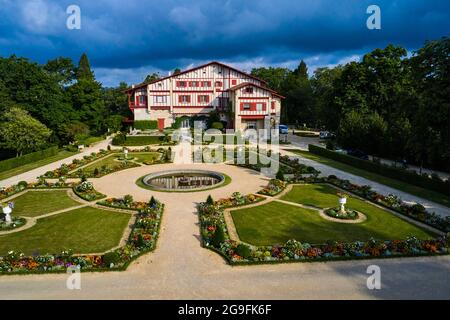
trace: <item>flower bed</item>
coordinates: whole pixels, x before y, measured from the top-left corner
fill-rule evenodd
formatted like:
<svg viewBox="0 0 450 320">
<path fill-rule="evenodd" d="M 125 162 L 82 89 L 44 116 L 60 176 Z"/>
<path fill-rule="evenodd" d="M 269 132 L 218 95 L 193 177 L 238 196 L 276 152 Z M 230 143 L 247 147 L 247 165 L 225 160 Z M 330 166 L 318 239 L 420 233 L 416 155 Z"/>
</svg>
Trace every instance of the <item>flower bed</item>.
<svg viewBox="0 0 450 320">
<path fill-rule="evenodd" d="M 76 195 L 83 199 L 87 201 L 93 201 L 101 199 L 106 197 L 107 196 L 95 190 L 92 183 L 87 181 L 84 181 L 79 184 L 73 187 L 73 190 Z"/>
<path fill-rule="evenodd" d="M 354 220 L 358 219 L 359 215 L 358 212 L 350 209 L 345 209 L 345 213 L 342 213 L 340 208 L 338 207 L 334 208 L 330 208 L 325 210 L 325 214 L 331 217 L 336 219 L 349 220 Z"/>
<path fill-rule="evenodd" d="M 327 182 L 357 195 L 361 197 L 390 209 L 415 220 L 426 224 L 444 232 L 450 232 L 450 217 L 448 216 L 444 218 L 434 213 L 429 212 L 420 204 L 410 205 L 404 202 L 397 196 L 390 194 L 387 196 L 382 195 L 372 190 L 369 185 L 361 186 L 354 184 L 347 180 L 342 180 L 331 174 L 328 178 L 318 179 L 321 182 Z"/>
<path fill-rule="evenodd" d="M 135 210 L 139 211 L 140 210 L 146 209 L 147 207 L 152 205 L 152 201 L 151 199 L 149 203 L 133 201 L 133 197 L 130 195 L 125 195 L 124 197 L 120 198 L 110 198 L 99 201 L 97 204 L 108 207 L 122 209 Z"/>
<path fill-rule="evenodd" d="M 56 182 L 48 182 L 44 177 L 40 177 L 38 181 L 30 183 L 22 181 L 15 185 L 13 185 L 0 191 L 0 200 L 10 197 L 14 195 L 27 189 L 45 189 L 50 188 L 48 189 L 56 188 L 54 189 L 67 188 L 71 188 L 79 184 L 75 182 L 67 182 L 61 178 Z"/>
<path fill-rule="evenodd" d="M 7 231 L 15 229 L 20 227 L 26 224 L 26 219 L 21 217 L 12 217 L 12 222 L 9 224 L 8 224 L 4 221 L 0 220 L 0 231 Z M 0 212 L 0 216 L 2 215 Z"/>
<path fill-rule="evenodd" d="M 215 206 L 222 209 L 232 207 L 241 206 L 250 204 L 265 200 L 264 199 L 264 198 L 254 194 L 244 195 L 238 192 L 234 192 L 231 197 L 222 199 L 215 201 Z"/>
<path fill-rule="evenodd" d="M 231 265 L 246 264 L 269 263 L 284 262 L 334 260 L 365 258 L 409 256 L 448 254 L 450 249 L 450 242 L 447 236 L 430 240 L 422 240 L 412 237 L 405 240 L 398 240 L 378 241 L 373 239 L 366 241 L 358 241 L 347 243 L 331 241 L 323 245 L 313 245 L 289 239 L 283 246 L 251 246 L 230 239 L 225 222 L 222 208 L 217 203 L 211 204 L 199 203 L 198 209 L 202 240 L 202 245 L 222 255 Z"/>
<path fill-rule="evenodd" d="M 71 164 L 62 164 L 59 168 L 52 171 L 48 171 L 40 177 L 47 178 L 51 178 L 49 179 L 57 178 L 65 176 L 73 176 L 68 174 L 69 172 L 86 165 L 94 161 L 104 157 L 112 153 L 112 151 L 102 149 L 96 153 L 94 152 L 89 155 L 85 155 L 82 159 L 74 159 Z"/>
<path fill-rule="evenodd" d="M 274 196 L 282 192 L 286 187 L 287 186 L 285 182 L 277 179 L 271 179 L 269 182 L 268 186 L 258 192 L 258 194 L 260 194 L 270 196 Z"/>
<path fill-rule="evenodd" d="M 95 168 L 93 171 L 89 171 L 82 169 L 80 169 L 67 175 L 67 177 L 72 178 L 99 178 L 108 174 L 123 170 L 140 166 L 140 165 L 131 161 L 115 161 L 118 163 L 113 166 L 109 167 L 109 166 L 104 165 L 99 168 Z"/>
<path fill-rule="evenodd" d="M 0 257 L 0 274 L 15 274 L 61 272 L 66 272 L 67 267 L 74 267 L 84 271 L 125 270 L 130 263 L 139 256 L 154 249 L 158 238 L 164 205 L 158 201 L 154 200 L 152 206 L 148 206 L 137 214 L 136 221 L 132 228 L 130 236 L 126 245 L 115 250 L 101 255 L 75 255 L 70 251 L 64 251 L 58 254 L 50 254 L 30 257 L 17 252 L 11 251 L 5 256 Z"/>
</svg>

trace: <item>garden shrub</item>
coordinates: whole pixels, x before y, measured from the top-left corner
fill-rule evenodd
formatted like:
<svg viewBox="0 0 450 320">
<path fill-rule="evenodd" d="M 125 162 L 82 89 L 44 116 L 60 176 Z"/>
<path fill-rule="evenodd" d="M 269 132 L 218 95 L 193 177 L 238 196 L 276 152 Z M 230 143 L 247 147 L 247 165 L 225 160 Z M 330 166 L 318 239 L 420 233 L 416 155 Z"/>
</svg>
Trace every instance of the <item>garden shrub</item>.
<svg viewBox="0 0 450 320">
<path fill-rule="evenodd" d="M 214 201 L 211 195 L 208 195 L 206 202 L 208 205 L 214 205 Z"/>
<path fill-rule="evenodd" d="M 214 122 L 211 124 L 211 128 L 214 129 L 222 130 L 224 127 L 223 123 L 219 122 Z"/>
<path fill-rule="evenodd" d="M 276 175 L 276 179 L 279 180 L 284 181 L 284 175 L 282 171 L 280 170 L 279 170 Z"/>
<path fill-rule="evenodd" d="M 395 179 L 421 187 L 426 189 L 430 189 L 450 196 L 450 184 L 440 180 L 431 179 L 426 176 L 420 175 L 411 171 L 406 170 L 372 162 L 347 155 L 328 150 L 327 149 L 310 144 L 308 146 L 309 152 L 350 165 L 354 167 Z"/>
<path fill-rule="evenodd" d="M 250 257 L 252 252 L 250 247 L 242 243 L 241 243 L 236 247 L 235 252 L 237 254 L 245 259 L 249 258 Z"/>
<path fill-rule="evenodd" d="M 223 230 L 223 226 L 219 225 L 218 225 L 211 240 L 214 247 L 215 247 L 219 248 L 221 244 L 225 241 L 225 235 Z"/>
<path fill-rule="evenodd" d="M 139 121 L 134 121 L 133 125 L 135 129 L 142 130 L 149 130 L 158 129 L 158 122 L 155 120 L 137 120 Z"/>
<path fill-rule="evenodd" d="M 112 252 L 108 252 L 104 254 L 103 259 L 104 264 L 109 267 L 111 264 L 115 264 L 119 262 L 120 261 L 120 257 L 118 253 L 114 251 Z"/>
<path fill-rule="evenodd" d="M 25 181 L 21 181 L 17 183 L 18 187 L 22 189 L 27 187 L 28 185 L 29 184 Z"/>
<path fill-rule="evenodd" d="M 54 146 L 49 148 L 35 152 L 31 153 L 18 157 L 4 160 L 0 161 L 0 171 L 5 171 L 30 163 L 50 157 L 55 155 L 59 152 L 58 146 Z"/>
<path fill-rule="evenodd" d="M 122 133 L 121 133 L 117 135 L 112 139 L 112 144 L 115 145 L 123 145 L 121 144 L 125 143 L 126 137 L 126 135 Z"/>
</svg>

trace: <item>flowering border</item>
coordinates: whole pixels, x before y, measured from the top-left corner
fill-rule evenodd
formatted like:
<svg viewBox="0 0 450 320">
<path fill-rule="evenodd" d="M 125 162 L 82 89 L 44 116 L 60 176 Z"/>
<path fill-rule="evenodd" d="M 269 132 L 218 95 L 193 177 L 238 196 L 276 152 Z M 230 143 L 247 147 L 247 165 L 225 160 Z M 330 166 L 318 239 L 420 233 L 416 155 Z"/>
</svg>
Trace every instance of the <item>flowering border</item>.
<svg viewBox="0 0 450 320">
<path fill-rule="evenodd" d="M 229 207 L 224 207 L 217 201 L 212 203 L 203 202 L 198 205 L 198 211 L 200 223 L 201 245 L 221 255 L 232 265 L 241 265 L 290 262 L 302 262 L 380 258 L 440 255 L 450 254 L 450 240 L 447 235 L 439 238 L 428 240 L 420 240 L 414 237 L 410 237 L 405 240 L 395 240 L 379 241 L 372 239 L 367 241 L 343 242 L 331 241 L 323 245 L 313 245 L 306 243 L 302 243 L 293 239 L 288 241 L 283 246 L 252 246 L 239 241 L 231 240 L 228 231 L 224 216 L 224 209 Z M 220 227 L 223 232 L 222 240 L 215 234 Z"/>
<path fill-rule="evenodd" d="M 0 275 L 25 274 L 50 273 L 64 273 L 68 267 L 76 267 L 82 272 L 105 271 L 122 271 L 126 270 L 130 263 L 143 254 L 153 251 L 156 247 L 157 241 L 159 236 L 161 221 L 165 205 L 154 199 L 154 202 L 138 212 L 126 245 L 100 255 L 75 255 L 70 251 L 64 251 L 58 254 L 50 254 L 38 256 L 26 256 L 20 253 L 12 251 L 5 256 L 0 257 Z"/>
</svg>

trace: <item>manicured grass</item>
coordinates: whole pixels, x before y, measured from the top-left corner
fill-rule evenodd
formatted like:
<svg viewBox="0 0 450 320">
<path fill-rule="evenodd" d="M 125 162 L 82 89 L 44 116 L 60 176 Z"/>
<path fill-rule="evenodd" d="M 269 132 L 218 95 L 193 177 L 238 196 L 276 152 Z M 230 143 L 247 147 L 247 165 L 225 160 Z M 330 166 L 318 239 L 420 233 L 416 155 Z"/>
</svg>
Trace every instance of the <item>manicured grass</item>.
<svg viewBox="0 0 450 320">
<path fill-rule="evenodd" d="M 96 168 L 100 171 L 103 166 L 106 166 L 107 169 L 112 169 L 116 166 L 120 165 L 120 161 L 117 160 L 118 157 L 124 157 L 123 153 L 119 154 L 113 154 L 102 159 L 83 168 L 82 169 L 86 174 L 90 174 L 92 175 Z M 133 157 L 130 152 L 129 155 L 128 153 L 130 159 L 131 158 Z"/>
<path fill-rule="evenodd" d="M 71 156 L 76 154 L 78 152 L 73 152 L 64 150 L 60 150 L 56 155 L 40 160 L 21 166 L 17 167 L 13 169 L 1 172 L 0 173 L 0 180 L 6 179 L 23 173 L 37 168 L 48 164 Z"/>
<path fill-rule="evenodd" d="M 162 155 L 161 153 L 157 152 L 144 152 L 142 153 L 128 153 L 129 157 L 133 157 L 135 160 L 136 161 L 141 163 L 146 162 L 153 162 L 160 159 Z"/>
<path fill-rule="evenodd" d="M 421 187 L 416 186 L 394 179 L 387 177 L 361 169 L 333 160 L 313 154 L 307 151 L 295 150 L 287 150 L 300 155 L 304 157 L 340 170 L 371 180 L 413 195 L 450 207 L 450 197 L 434 191 L 425 189 Z"/>
<path fill-rule="evenodd" d="M 108 211 L 90 207 L 85 207 L 38 220 L 37 224 L 31 228 L 23 231 L 6 235 L 0 236 L 0 255 L 4 255 L 11 250 L 22 252 L 28 255 L 35 253 L 43 254 L 48 253 L 58 253 L 64 250 L 72 249 L 74 253 L 95 253 L 105 251 L 118 245 L 130 218 L 130 214 L 119 212 Z"/>
<path fill-rule="evenodd" d="M 17 216 L 34 217 L 59 210 L 75 206 L 82 204 L 74 200 L 67 195 L 67 190 L 50 190 L 48 191 L 30 191 L 20 196 L 13 199 L 14 204 L 13 215 Z"/>
<path fill-rule="evenodd" d="M 237 210 L 231 212 L 240 239 L 245 242 L 256 245 L 265 245 L 284 244 L 289 238 L 313 244 L 322 244 L 329 240 L 349 242 L 359 240 L 363 241 L 372 238 L 383 240 L 404 239 L 411 235 L 421 239 L 433 238 L 435 234 L 411 224 L 392 214 L 375 206 L 355 198 L 349 198 L 347 206 L 365 214 L 368 220 L 355 224 L 347 224 L 330 221 L 322 218 L 316 210 L 303 208 L 275 201 L 261 206 Z M 295 186 L 291 192 L 284 196 L 283 200 L 306 204 L 324 208 L 338 205 L 337 190 L 326 185 L 307 185 L 303 186 Z"/>
</svg>

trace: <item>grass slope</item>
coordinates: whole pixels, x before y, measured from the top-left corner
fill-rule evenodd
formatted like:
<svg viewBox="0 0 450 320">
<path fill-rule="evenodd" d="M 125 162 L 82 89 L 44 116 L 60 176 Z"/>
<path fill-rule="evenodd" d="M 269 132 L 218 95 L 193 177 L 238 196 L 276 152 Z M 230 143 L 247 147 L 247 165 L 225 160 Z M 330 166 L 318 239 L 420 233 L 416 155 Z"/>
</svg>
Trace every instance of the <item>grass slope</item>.
<svg viewBox="0 0 450 320">
<path fill-rule="evenodd" d="M 0 180 L 6 179 L 23 173 L 40 167 L 51 163 L 57 161 L 61 160 L 76 154 L 76 152 L 72 152 L 64 150 L 60 151 L 55 155 L 38 161 L 37 161 L 21 166 L 17 167 L 13 169 L 1 172 L 0 173 Z"/>
</svg>

